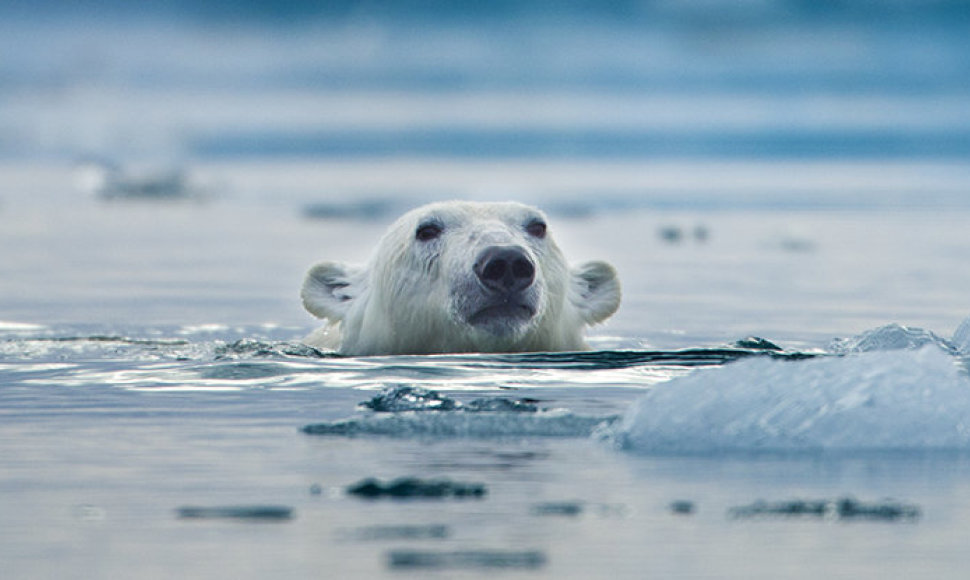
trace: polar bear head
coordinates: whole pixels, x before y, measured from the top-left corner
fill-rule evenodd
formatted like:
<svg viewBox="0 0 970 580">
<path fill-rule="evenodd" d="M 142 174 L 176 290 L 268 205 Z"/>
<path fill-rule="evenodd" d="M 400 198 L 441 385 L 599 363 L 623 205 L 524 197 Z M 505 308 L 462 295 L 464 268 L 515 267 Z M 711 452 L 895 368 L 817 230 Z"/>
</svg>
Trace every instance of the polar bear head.
<svg viewBox="0 0 970 580">
<path fill-rule="evenodd" d="M 621 289 L 614 268 L 605 262 L 589 262 L 570 269 L 552 238 L 544 213 L 519 203 L 479 203 L 454 201 L 431 204 L 406 213 L 389 228 L 368 263 L 362 267 L 326 261 L 311 268 L 302 289 L 303 306 L 311 313 L 330 323 L 306 339 L 309 344 L 354 355 L 486 352 L 566 351 L 585 349 L 583 327 L 605 320 L 618 309 Z"/>
</svg>

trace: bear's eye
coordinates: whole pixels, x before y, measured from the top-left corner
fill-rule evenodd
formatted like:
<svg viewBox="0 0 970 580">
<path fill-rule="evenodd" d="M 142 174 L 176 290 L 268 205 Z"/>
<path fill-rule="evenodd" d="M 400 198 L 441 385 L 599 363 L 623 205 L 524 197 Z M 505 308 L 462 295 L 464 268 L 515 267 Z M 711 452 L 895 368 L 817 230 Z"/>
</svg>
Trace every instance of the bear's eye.
<svg viewBox="0 0 970 580">
<path fill-rule="evenodd" d="M 544 238 L 546 234 L 546 230 L 547 228 L 546 223 L 541 220 L 536 219 L 530 222 L 525 226 L 525 230 L 532 236 L 538 238 Z"/>
<path fill-rule="evenodd" d="M 429 241 L 438 238 L 443 231 L 443 226 L 434 222 L 421 224 L 416 231 L 415 237 L 420 241 Z"/>
</svg>

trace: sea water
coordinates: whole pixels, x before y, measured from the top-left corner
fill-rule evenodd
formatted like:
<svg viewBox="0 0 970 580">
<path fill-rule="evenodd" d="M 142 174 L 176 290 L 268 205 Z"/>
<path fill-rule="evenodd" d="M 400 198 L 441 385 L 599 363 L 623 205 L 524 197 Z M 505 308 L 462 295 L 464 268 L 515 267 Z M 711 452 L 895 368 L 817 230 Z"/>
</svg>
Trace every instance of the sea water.
<svg viewBox="0 0 970 580">
<path fill-rule="evenodd" d="M 348 3 L 323 9 L 301 3 L 162 3 L 150 10 L 104 1 L 3 6 L 0 73 L 0 556 L 4 578 L 168 578 L 525 577 L 860 578 L 963 577 L 970 514 L 969 235 L 967 12 L 960 2 L 847 3 L 822 9 L 796 2 L 610 3 L 610 7 L 537 2 L 433 8 L 420 4 Z M 424 202 L 452 198 L 523 201 L 548 211 L 551 232 L 570 260 L 605 259 L 620 271 L 625 300 L 614 318 L 591 332 L 589 353 L 341 357 L 299 343 L 317 324 L 299 305 L 301 276 L 317 260 L 363 261 L 396 214 Z"/>
</svg>

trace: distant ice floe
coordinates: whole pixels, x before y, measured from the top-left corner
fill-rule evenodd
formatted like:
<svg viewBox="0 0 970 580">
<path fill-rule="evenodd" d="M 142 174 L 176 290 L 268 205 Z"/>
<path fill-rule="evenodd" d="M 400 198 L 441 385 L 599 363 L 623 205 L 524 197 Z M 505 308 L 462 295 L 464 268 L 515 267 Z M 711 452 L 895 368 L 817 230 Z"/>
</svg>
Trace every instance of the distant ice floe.
<svg viewBox="0 0 970 580">
<path fill-rule="evenodd" d="M 96 160 L 84 160 L 75 169 L 75 180 L 78 188 L 83 192 L 108 200 L 122 199 L 135 200 L 169 200 L 202 199 L 208 197 L 212 192 L 211 184 L 204 184 L 193 178 L 185 171 L 180 168 L 139 170 L 124 169 L 111 162 Z"/>
<path fill-rule="evenodd" d="M 960 363 L 970 341 L 970 318 L 949 341 L 925 330 L 891 324 L 833 344 L 833 355 L 795 361 L 758 357 L 704 370 L 658 385 L 635 403 L 616 427 L 604 433 L 626 449 L 643 453 L 704 454 L 735 451 L 885 451 L 970 450 L 970 377 Z"/>
</svg>

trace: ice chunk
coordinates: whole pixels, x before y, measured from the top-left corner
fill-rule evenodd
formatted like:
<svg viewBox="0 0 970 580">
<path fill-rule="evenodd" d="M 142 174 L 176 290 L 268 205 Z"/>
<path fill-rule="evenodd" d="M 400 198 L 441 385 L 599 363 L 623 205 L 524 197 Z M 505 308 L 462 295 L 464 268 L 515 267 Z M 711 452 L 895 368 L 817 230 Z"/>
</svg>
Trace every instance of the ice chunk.
<svg viewBox="0 0 970 580">
<path fill-rule="evenodd" d="M 346 436 L 350 437 L 372 435 L 388 436 L 402 438 L 427 437 L 474 437 L 478 438 L 529 437 L 586 437 L 599 427 L 617 420 L 616 415 L 599 417 L 581 416 L 559 409 L 540 409 L 535 400 L 498 397 L 479 398 L 463 403 L 432 390 L 406 385 L 397 385 L 386 389 L 370 400 L 360 403 L 360 407 L 375 413 L 346 419 L 308 425 L 302 428 L 303 433 L 315 435 Z"/>
<path fill-rule="evenodd" d="M 658 385 L 634 404 L 612 434 L 625 448 L 648 453 L 713 453 L 730 450 L 909 450 L 970 449 L 970 381 L 956 364 L 956 359 L 932 345 L 913 351 L 875 352 L 792 361 L 758 358 L 702 371 Z"/>
<path fill-rule="evenodd" d="M 378 412 L 437 411 L 490 412 L 523 412 L 534 413 L 540 411 L 535 401 L 530 399 L 512 399 L 501 397 L 491 397 L 474 399 L 465 404 L 441 394 L 436 391 L 408 385 L 398 385 L 387 388 L 369 401 L 362 402 L 359 406 Z"/>
<path fill-rule="evenodd" d="M 952 342 L 956 348 L 966 355 L 970 355 L 970 317 L 968 317 L 958 328 L 953 335 Z"/>
<path fill-rule="evenodd" d="M 597 428 L 617 420 L 617 416 L 597 417 L 579 416 L 567 411 L 558 410 L 533 413 L 481 413 L 453 412 L 433 413 L 412 411 L 397 413 L 383 413 L 308 425 L 301 429 L 305 434 L 349 437 L 364 436 L 386 436 L 398 438 L 447 438 L 460 437 L 483 438 L 536 437 L 589 437 Z"/>
<path fill-rule="evenodd" d="M 853 338 L 836 339 L 830 344 L 829 351 L 840 354 L 908 349 L 915 349 L 930 344 L 935 345 L 948 352 L 955 354 L 958 350 L 952 343 L 930 331 L 913 327 L 907 327 L 895 323 L 867 331 Z"/>
<path fill-rule="evenodd" d="M 460 405 L 457 401 L 441 395 L 436 391 L 405 385 L 398 385 L 386 389 L 369 401 L 360 403 L 360 407 L 367 408 L 377 412 L 433 411 L 448 411 L 457 409 Z"/>
</svg>

